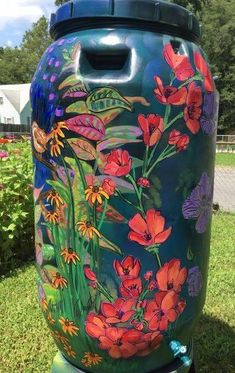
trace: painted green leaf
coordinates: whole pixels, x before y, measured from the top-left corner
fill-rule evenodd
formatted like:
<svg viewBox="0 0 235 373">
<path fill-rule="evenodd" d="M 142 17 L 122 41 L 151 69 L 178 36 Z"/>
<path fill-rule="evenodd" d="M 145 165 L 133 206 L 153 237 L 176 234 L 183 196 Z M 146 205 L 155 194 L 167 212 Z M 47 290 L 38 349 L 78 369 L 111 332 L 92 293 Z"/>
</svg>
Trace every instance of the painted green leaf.
<svg viewBox="0 0 235 373">
<path fill-rule="evenodd" d="M 121 255 L 121 256 L 123 255 L 122 251 L 119 246 L 118 246 L 108 239 L 106 237 L 102 236 L 102 237 L 99 241 L 100 247 L 104 249 L 106 249 L 117 254 Z"/>
<path fill-rule="evenodd" d="M 43 284 L 42 286 L 46 296 L 47 302 L 50 303 L 54 304 L 59 303 L 61 299 L 59 290 L 55 289 L 55 288 L 48 284 Z"/>
<path fill-rule="evenodd" d="M 97 149 L 98 151 L 102 151 L 106 149 L 113 149 L 123 145 L 127 144 L 131 142 L 134 143 L 138 143 L 143 141 L 138 139 L 132 140 L 122 138 L 118 138 L 112 137 L 114 138 L 108 138 L 108 139 L 101 142 L 97 145 Z"/>
<path fill-rule="evenodd" d="M 88 114 L 88 109 L 86 103 L 87 102 L 81 101 L 77 101 L 66 108 L 66 113 L 73 113 L 84 114 Z"/>
<path fill-rule="evenodd" d="M 42 251 L 43 263 L 49 263 L 53 261 L 54 259 L 54 255 L 55 255 L 54 251 L 54 247 L 53 246 L 48 244 L 44 244 L 42 248 Z"/>
<path fill-rule="evenodd" d="M 141 136 L 142 136 L 142 132 L 140 128 L 138 126 L 126 125 L 128 126 L 123 125 L 119 125 L 117 126 L 111 127 L 106 129 L 106 134 L 105 139 L 108 138 L 117 137 L 130 140 L 134 140 Z"/>
<path fill-rule="evenodd" d="M 40 273 L 43 280 L 46 283 L 52 284 L 52 282 L 56 273 L 60 271 L 55 267 L 50 265 L 45 265 L 40 269 Z"/>
<path fill-rule="evenodd" d="M 61 90 L 64 88 L 69 87 L 80 84 L 81 88 L 85 91 L 86 91 L 83 81 L 83 80 L 81 76 L 76 74 L 73 74 L 68 77 L 59 85 L 58 89 Z"/>
<path fill-rule="evenodd" d="M 132 168 L 138 168 L 143 166 L 143 161 L 135 157 L 132 157 Z"/>
<path fill-rule="evenodd" d="M 103 87 L 105 88 L 98 88 L 92 91 L 88 96 L 86 102 L 88 109 L 89 110 L 96 113 L 104 112 L 111 109 L 120 108 L 125 109 L 129 111 L 132 111 L 132 106 L 116 89 L 108 87 Z"/>
<path fill-rule="evenodd" d="M 97 154 L 96 150 L 91 143 L 85 140 L 81 139 L 70 139 L 68 141 L 70 145 L 73 149 L 76 154 L 80 159 L 90 161 L 96 159 Z"/>
<path fill-rule="evenodd" d="M 85 91 L 84 90 L 83 84 L 79 83 L 74 85 L 70 88 L 63 94 L 62 99 L 69 98 L 76 98 L 78 99 L 83 98 L 87 96 L 87 92 Z"/>
</svg>

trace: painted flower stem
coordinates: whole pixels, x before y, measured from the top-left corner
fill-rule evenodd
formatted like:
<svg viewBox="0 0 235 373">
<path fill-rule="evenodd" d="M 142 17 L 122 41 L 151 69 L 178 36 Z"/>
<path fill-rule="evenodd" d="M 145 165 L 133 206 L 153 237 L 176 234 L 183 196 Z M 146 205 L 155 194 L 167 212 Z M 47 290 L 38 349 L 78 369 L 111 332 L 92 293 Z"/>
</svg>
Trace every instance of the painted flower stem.
<svg viewBox="0 0 235 373">
<path fill-rule="evenodd" d="M 162 265 L 159 253 L 155 253 L 155 255 L 159 268 L 163 267 L 162 266 Z"/>
<path fill-rule="evenodd" d="M 97 290 L 105 296 L 108 301 L 112 303 L 113 302 L 113 298 L 112 296 L 104 286 L 99 282 L 97 282 Z"/>
<path fill-rule="evenodd" d="M 180 85 L 178 88 L 179 89 L 183 87 L 188 85 L 189 84 L 194 81 L 203 81 L 203 76 L 202 78 L 201 74 L 196 74 L 195 76 L 189 79 Z"/>
<path fill-rule="evenodd" d="M 147 167 L 148 167 L 149 151 L 149 146 L 147 145 L 145 151 L 145 153 L 143 166 L 142 172 L 144 176 L 145 175 Z"/>
<path fill-rule="evenodd" d="M 176 153 L 175 149 L 172 153 L 172 147 L 167 146 L 160 156 L 156 160 L 150 168 L 146 174 L 146 177 L 150 177 L 149 176 L 157 165 L 158 164 L 164 160 L 171 157 L 176 154 Z M 170 154 L 169 152 L 170 150 Z"/>
<path fill-rule="evenodd" d="M 139 190 L 135 180 L 132 176 L 132 174 L 131 176 L 130 174 L 126 176 L 127 178 L 132 184 L 136 193 L 136 194 L 138 201 L 139 205 L 139 209 L 144 217 L 145 217 L 145 212 L 142 202 L 141 194 Z"/>
<path fill-rule="evenodd" d="M 60 158 L 61 160 L 66 173 L 66 176 L 67 178 L 70 191 L 71 208 L 72 212 L 71 214 L 72 218 L 72 233 L 73 249 L 75 249 L 75 239 L 74 235 L 75 229 L 76 226 L 74 225 L 76 224 L 75 219 L 75 209 L 74 198 L 73 193 L 71 180 L 68 171 L 67 166 L 65 162 L 63 157 L 61 155 Z"/>
<path fill-rule="evenodd" d="M 137 206 L 126 198 L 125 198 L 121 192 L 117 189 L 116 192 L 120 198 L 121 199 L 126 203 L 133 207 L 134 209 L 138 209 L 141 213 L 143 211 L 138 207 L 140 206 Z"/>
<path fill-rule="evenodd" d="M 70 145 L 66 139 L 64 140 L 67 145 L 72 153 L 76 162 L 80 175 L 84 191 L 86 189 L 87 185 L 86 181 L 85 176 L 82 165 L 76 154 L 73 149 Z"/>
<path fill-rule="evenodd" d="M 103 209 L 100 219 L 98 226 L 98 227 L 99 232 L 102 227 L 106 213 L 107 209 L 108 201 L 106 198 L 104 201 Z"/>
<path fill-rule="evenodd" d="M 169 127 L 170 127 L 178 120 L 182 118 L 183 118 L 184 114 L 182 112 L 173 119 L 169 122 L 165 128 L 165 130 L 169 129 Z"/>
</svg>

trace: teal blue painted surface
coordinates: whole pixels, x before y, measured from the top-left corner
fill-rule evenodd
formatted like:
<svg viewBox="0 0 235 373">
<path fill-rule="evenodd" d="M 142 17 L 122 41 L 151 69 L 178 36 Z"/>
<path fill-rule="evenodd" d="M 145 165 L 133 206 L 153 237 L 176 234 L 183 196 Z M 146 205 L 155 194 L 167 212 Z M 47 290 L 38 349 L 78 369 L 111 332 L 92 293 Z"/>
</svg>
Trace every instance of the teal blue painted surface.
<svg viewBox="0 0 235 373">
<path fill-rule="evenodd" d="M 169 347 L 170 340 L 178 340 L 183 345 L 189 344 L 205 301 L 210 240 L 217 112 L 218 96 L 205 57 L 197 45 L 183 39 L 151 32 L 118 28 L 80 31 L 59 39 L 47 49 L 36 71 L 31 89 L 33 146 L 35 174 L 35 203 L 36 251 L 40 303 L 58 348 L 68 361 L 82 370 L 106 373 L 115 372 L 147 373 L 165 366 L 175 359 Z M 105 54 L 105 71 L 99 68 Z"/>
<path fill-rule="evenodd" d="M 23 124 L 30 124 L 31 117 L 32 113 L 30 101 L 25 105 L 25 106 L 20 114 L 20 123 Z"/>
</svg>

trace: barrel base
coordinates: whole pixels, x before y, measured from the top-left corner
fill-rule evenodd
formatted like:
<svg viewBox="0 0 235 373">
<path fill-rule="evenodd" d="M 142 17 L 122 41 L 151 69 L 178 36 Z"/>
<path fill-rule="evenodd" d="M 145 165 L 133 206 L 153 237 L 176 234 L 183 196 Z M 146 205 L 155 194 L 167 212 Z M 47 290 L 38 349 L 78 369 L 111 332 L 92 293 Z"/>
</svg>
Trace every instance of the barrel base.
<svg viewBox="0 0 235 373">
<path fill-rule="evenodd" d="M 60 352 L 58 352 L 54 359 L 51 371 L 51 373 L 87 373 L 75 367 L 70 363 L 66 360 Z M 164 368 L 153 371 L 149 373 L 195 373 L 195 368 L 193 363 L 190 367 L 185 367 L 181 365 L 180 366 L 180 361 L 181 360 L 177 359 L 169 365 Z M 191 348 L 189 355 L 192 361 L 193 355 L 193 349 Z M 122 372 L 120 373 L 124 373 L 126 372 Z"/>
</svg>

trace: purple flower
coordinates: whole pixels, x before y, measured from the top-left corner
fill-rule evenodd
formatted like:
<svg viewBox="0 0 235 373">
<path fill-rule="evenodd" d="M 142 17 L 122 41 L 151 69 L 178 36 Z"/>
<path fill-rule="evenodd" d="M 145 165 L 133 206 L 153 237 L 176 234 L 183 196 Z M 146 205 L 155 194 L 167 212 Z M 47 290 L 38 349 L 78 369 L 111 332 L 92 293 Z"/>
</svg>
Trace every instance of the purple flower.
<svg viewBox="0 0 235 373">
<path fill-rule="evenodd" d="M 52 93 L 50 93 L 49 96 L 49 101 L 53 101 L 56 97 L 56 94 Z"/>
<path fill-rule="evenodd" d="M 192 219 L 197 220 L 196 225 L 196 231 L 199 233 L 204 233 L 206 230 L 208 224 L 212 209 L 213 191 L 213 185 L 210 180 L 206 172 L 204 172 L 201 177 L 199 184 L 195 187 L 191 194 L 185 201 L 183 205 L 182 210 L 184 218 L 188 220 Z"/>
<path fill-rule="evenodd" d="M 204 98 L 204 103 L 203 107 L 202 114 L 200 121 L 203 132 L 207 134 L 208 135 L 213 135 L 215 131 L 217 124 L 218 117 L 219 99 L 218 94 L 210 93 L 205 93 Z"/>
<path fill-rule="evenodd" d="M 55 115 L 58 117 L 62 117 L 64 114 L 64 109 L 61 107 L 57 107 L 55 111 Z"/>
<path fill-rule="evenodd" d="M 61 63 L 60 60 L 56 60 L 54 65 L 56 68 L 60 67 Z"/>
<path fill-rule="evenodd" d="M 198 266 L 194 266 L 196 267 L 191 268 L 188 273 L 187 283 L 188 285 L 188 290 L 189 296 L 194 297 L 198 296 L 202 288 L 203 280 L 201 272 Z"/>
<path fill-rule="evenodd" d="M 56 81 L 57 77 L 54 73 L 52 76 L 51 74 L 50 81 L 51 83 L 52 81 L 52 83 Z"/>
<path fill-rule="evenodd" d="M 49 76 L 50 75 L 46 73 L 44 74 L 43 75 L 42 79 L 45 80 L 47 80 Z"/>
<path fill-rule="evenodd" d="M 61 39 L 56 42 L 56 43 L 58 46 L 62 46 L 65 42 L 65 39 Z"/>
</svg>

